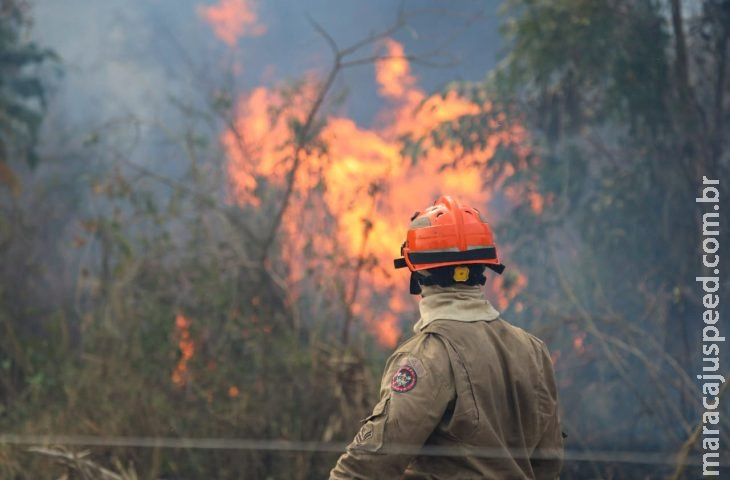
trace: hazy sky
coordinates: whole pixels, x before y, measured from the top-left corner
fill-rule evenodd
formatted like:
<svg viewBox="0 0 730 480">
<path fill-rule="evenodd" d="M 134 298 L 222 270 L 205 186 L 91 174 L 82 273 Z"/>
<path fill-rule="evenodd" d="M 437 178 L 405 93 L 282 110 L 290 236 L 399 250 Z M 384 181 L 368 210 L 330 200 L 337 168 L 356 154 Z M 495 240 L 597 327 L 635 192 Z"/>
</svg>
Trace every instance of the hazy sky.
<svg viewBox="0 0 730 480">
<path fill-rule="evenodd" d="M 65 72 L 56 100 L 69 115 L 71 123 L 88 121 L 90 116 L 102 120 L 129 113 L 144 117 L 160 117 L 171 93 L 180 94 L 201 89 L 200 81 L 212 81 L 231 64 L 237 65 L 241 73 L 241 89 L 296 78 L 306 71 L 325 71 L 331 58 L 327 45 L 315 31 L 308 18 L 312 18 L 331 34 L 340 45 L 345 46 L 393 23 L 399 9 L 421 11 L 394 38 L 405 44 L 407 54 L 439 50 L 461 63 L 446 68 L 412 67 L 425 91 L 432 91 L 455 79 L 480 80 L 493 65 L 499 46 L 497 0 L 400 2 L 384 0 L 362 0 L 345 2 L 332 0 L 273 0 L 256 2 L 244 0 L 37 0 L 33 2 L 35 40 L 56 50 L 63 60 Z M 345 71 L 338 85 L 349 87 L 350 95 L 346 105 L 349 116 L 366 125 L 372 122 L 380 100 L 377 96 L 372 65 Z M 244 33 L 232 46 L 217 34 L 203 16 L 204 7 L 215 7 L 227 2 L 248 4 L 255 19 L 243 27 Z"/>
</svg>

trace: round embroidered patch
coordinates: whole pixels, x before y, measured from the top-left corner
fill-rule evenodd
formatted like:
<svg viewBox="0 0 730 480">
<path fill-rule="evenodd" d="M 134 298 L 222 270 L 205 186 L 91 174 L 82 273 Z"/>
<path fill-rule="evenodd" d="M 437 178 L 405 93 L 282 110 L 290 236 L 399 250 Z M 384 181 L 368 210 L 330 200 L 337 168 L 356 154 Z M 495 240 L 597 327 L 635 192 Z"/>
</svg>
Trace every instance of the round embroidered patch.
<svg viewBox="0 0 730 480">
<path fill-rule="evenodd" d="M 409 366 L 402 366 L 394 375 L 391 382 L 391 389 L 397 392 L 406 392 L 411 390 L 416 386 L 417 376 L 415 370 Z"/>
</svg>

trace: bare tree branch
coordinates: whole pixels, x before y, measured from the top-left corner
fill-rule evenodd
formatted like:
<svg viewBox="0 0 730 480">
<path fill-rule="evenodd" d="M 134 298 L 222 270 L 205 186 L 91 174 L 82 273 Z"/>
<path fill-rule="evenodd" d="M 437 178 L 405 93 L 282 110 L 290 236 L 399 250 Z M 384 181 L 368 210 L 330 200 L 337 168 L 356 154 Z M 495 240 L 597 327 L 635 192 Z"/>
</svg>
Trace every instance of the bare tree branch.
<svg viewBox="0 0 730 480">
<path fill-rule="evenodd" d="M 390 36 L 404 26 L 406 17 L 401 13 L 395 23 L 381 32 L 373 34 L 366 38 L 346 48 L 339 50 L 335 41 L 320 25 L 312 21 L 314 27 L 327 42 L 333 51 L 333 58 L 332 65 L 307 114 L 293 146 L 293 154 L 292 163 L 287 175 L 283 201 L 275 213 L 269 232 L 264 238 L 264 249 L 261 259 L 261 264 L 265 262 L 279 230 L 281 223 L 290 203 L 296 181 L 296 175 L 300 168 L 302 160 L 302 154 L 313 131 L 314 122 L 320 111 L 324 101 L 340 71 L 346 66 L 355 65 L 345 59 L 362 48 Z M 377 57 L 369 59 L 361 59 L 355 64 L 361 64 L 375 61 Z"/>
<path fill-rule="evenodd" d="M 335 58 L 340 55 L 340 50 L 336 42 L 330 34 L 318 23 L 314 20 L 311 16 L 307 15 L 307 18 L 310 23 L 321 36 L 323 37 L 330 47 Z"/>
</svg>

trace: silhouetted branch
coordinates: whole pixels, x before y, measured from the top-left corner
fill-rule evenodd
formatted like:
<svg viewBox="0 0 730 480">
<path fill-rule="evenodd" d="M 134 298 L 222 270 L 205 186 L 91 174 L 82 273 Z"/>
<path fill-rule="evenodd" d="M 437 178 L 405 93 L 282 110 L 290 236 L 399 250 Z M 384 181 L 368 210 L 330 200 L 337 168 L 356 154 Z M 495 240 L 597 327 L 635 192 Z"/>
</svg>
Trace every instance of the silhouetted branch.
<svg viewBox="0 0 730 480">
<path fill-rule="evenodd" d="M 314 125 L 314 121 L 320 111 L 324 101 L 340 71 L 347 66 L 353 66 L 346 58 L 366 46 L 389 37 L 405 25 L 405 15 L 400 14 L 396 22 L 381 32 L 373 34 L 366 38 L 346 48 L 338 50 L 337 44 L 330 34 L 325 31 L 320 25 L 312 21 L 314 27 L 323 37 L 333 51 L 333 58 L 332 65 L 326 77 L 306 115 L 305 120 L 295 139 L 293 151 L 293 157 L 291 167 L 287 173 L 285 190 L 283 199 L 273 218 L 268 234 L 264 238 L 264 249 L 261 259 L 263 265 L 268 257 L 269 250 L 274 243 L 282 221 L 290 203 L 296 181 L 296 175 L 300 168 L 302 160 L 302 153 L 310 139 Z M 376 61 L 377 56 L 367 60 L 371 62 Z M 366 64 L 366 58 L 359 61 Z"/>
<path fill-rule="evenodd" d="M 340 54 L 340 50 L 336 42 L 332 36 L 318 23 L 310 16 L 308 14 L 307 17 L 310 23 L 321 36 L 323 37 L 330 47 L 335 58 Z"/>
</svg>

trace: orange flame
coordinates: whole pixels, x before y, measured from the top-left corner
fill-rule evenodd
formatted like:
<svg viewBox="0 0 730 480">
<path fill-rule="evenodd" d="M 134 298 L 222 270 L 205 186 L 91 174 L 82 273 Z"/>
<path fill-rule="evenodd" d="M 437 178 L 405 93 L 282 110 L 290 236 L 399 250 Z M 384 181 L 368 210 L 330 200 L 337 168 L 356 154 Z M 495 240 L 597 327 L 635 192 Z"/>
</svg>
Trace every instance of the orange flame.
<svg viewBox="0 0 730 480">
<path fill-rule="evenodd" d="M 398 42 L 389 39 L 383 43 L 388 59 L 375 63 L 375 74 L 380 93 L 389 105 L 378 117 L 377 128 L 363 128 L 347 117 L 329 116 L 320 136 L 327 150 L 312 149 L 303 153 L 295 177 L 292 197 L 281 226 L 283 260 L 287 263 L 292 289 L 312 271 L 328 271 L 334 278 L 332 284 L 350 301 L 352 313 L 362 319 L 383 345 L 393 347 L 401 335 L 398 320 L 402 314 L 415 311 L 415 303 L 406 292 L 407 273 L 392 274 L 391 265 L 405 236 L 408 219 L 413 210 L 427 206 L 442 194 L 452 194 L 466 202 L 486 207 L 492 195 L 482 187 L 490 172 L 484 160 L 492 157 L 500 144 L 523 144 L 527 134 L 523 127 L 502 122 L 505 126 L 491 135 L 482 150 L 467 155 L 459 146 L 435 147 L 430 139 L 423 142 L 424 155 L 415 164 L 400 154 L 402 135 L 423 136 L 444 122 L 455 122 L 461 117 L 491 110 L 491 103 L 476 104 L 452 92 L 445 96 L 428 96 L 420 89 Z M 297 95 L 284 95 L 263 87 L 257 88 L 237 103 L 238 112 L 234 127 L 223 134 L 222 142 L 228 154 L 227 168 L 235 201 L 243 205 L 259 206 L 256 188 L 264 177 L 269 184 L 282 186 L 292 165 L 292 119 L 302 122 L 319 86 L 310 76 Z M 503 309 L 527 283 L 523 274 L 498 303 Z M 354 292 L 358 267 L 365 270 L 359 279 L 359 288 Z"/>
<path fill-rule="evenodd" d="M 172 382 L 177 386 L 182 386 L 186 384 L 189 379 L 189 374 L 187 365 L 189 361 L 193 356 L 195 349 L 194 344 L 189 329 L 192 322 L 181 313 L 177 313 L 175 320 L 176 335 L 178 339 L 178 348 L 180 352 L 180 357 L 171 377 Z"/>
<path fill-rule="evenodd" d="M 408 93 L 418 96 L 420 92 L 413 89 L 417 81 L 410 71 L 410 66 L 406 58 L 403 46 L 399 43 L 391 39 L 386 39 L 383 43 L 388 58 L 381 60 L 376 63 L 376 80 L 379 86 L 379 92 L 383 97 L 399 99 L 404 97 Z"/>
<path fill-rule="evenodd" d="M 235 46 L 239 38 L 245 36 L 262 36 L 266 31 L 266 27 L 258 22 L 257 16 L 255 10 L 251 4 L 250 0 L 220 0 L 219 5 L 209 6 L 199 6 L 197 10 L 199 16 L 208 22 L 214 30 L 215 35 L 230 46 Z"/>
<path fill-rule="evenodd" d="M 491 284 L 491 292 L 496 298 L 496 305 L 501 310 L 506 310 L 516 297 L 528 284 L 528 279 L 526 275 L 518 271 L 516 275 L 512 281 L 510 281 L 508 286 L 505 285 L 507 277 L 501 276 L 496 278 Z M 519 305 L 516 305 L 516 310 L 522 309 Z M 504 275 L 514 275 L 511 272 Z"/>
<path fill-rule="evenodd" d="M 532 210 L 536 215 L 540 215 L 543 212 L 545 200 L 542 195 L 536 192 L 529 192 L 528 197 L 529 202 Z"/>
<path fill-rule="evenodd" d="M 573 341 L 573 346 L 576 353 L 581 354 L 585 352 L 585 344 L 584 346 L 586 336 L 586 332 L 580 332 L 574 336 Z"/>
</svg>

